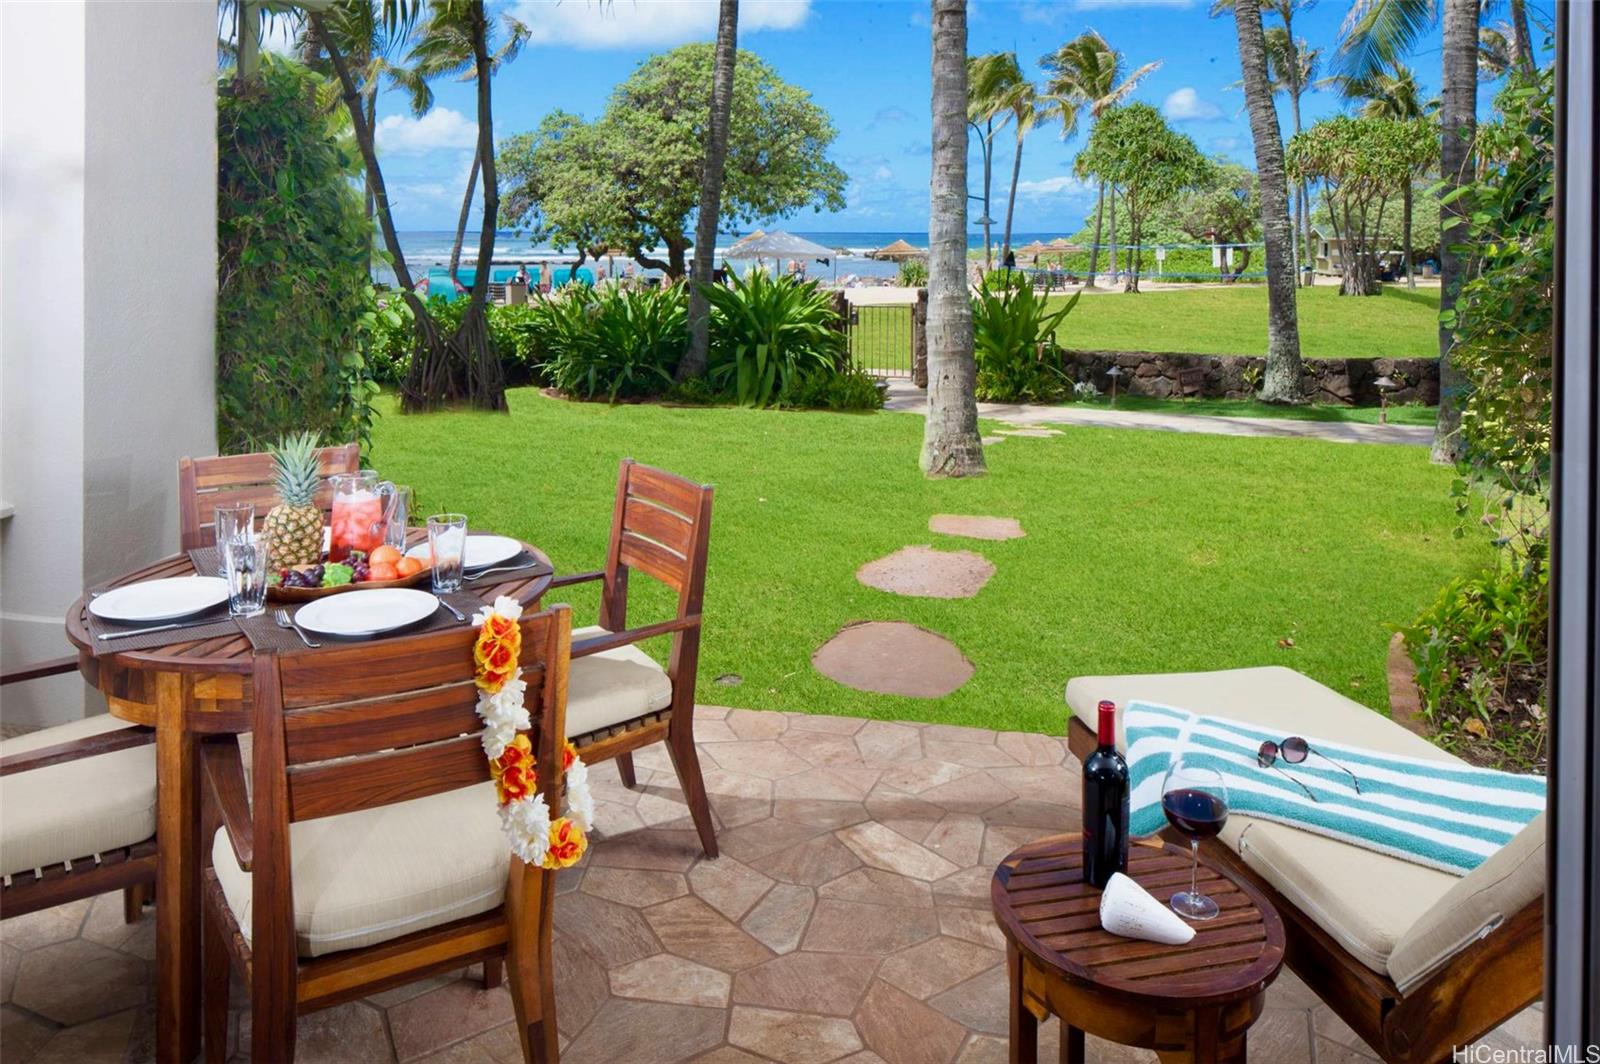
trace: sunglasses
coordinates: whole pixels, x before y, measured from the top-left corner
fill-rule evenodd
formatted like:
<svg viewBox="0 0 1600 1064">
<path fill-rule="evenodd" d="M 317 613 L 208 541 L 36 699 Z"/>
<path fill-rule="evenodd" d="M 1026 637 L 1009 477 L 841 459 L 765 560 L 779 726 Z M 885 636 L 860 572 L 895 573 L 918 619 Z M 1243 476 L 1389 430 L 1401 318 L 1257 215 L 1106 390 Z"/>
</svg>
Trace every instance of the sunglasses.
<svg viewBox="0 0 1600 1064">
<path fill-rule="evenodd" d="M 1314 801 L 1321 801 L 1304 783 L 1290 775 L 1277 765 L 1279 759 L 1290 764 L 1299 764 L 1305 762 L 1309 754 L 1314 754 L 1343 771 L 1349 776 L 1357 794 L 1361 794 L 1359 780 L 1351 770 L 1311 747 L 1304 738 L 1291 735 L 1280 742 L 1264 741 L 1258 749 L 1257 764 L 1264 768 L 1273 768 L 1298 785 Z"/>
</svg>

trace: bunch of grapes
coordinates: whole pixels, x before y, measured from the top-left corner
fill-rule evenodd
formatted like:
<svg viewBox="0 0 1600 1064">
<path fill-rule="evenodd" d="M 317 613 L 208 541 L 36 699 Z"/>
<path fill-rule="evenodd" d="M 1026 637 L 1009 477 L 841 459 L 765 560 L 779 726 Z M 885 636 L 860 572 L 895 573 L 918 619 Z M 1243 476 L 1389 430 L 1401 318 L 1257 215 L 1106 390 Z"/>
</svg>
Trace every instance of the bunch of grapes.
<svg viewBox="0 0 1600 1064">
<path fill-rule="evenodd" d="M 288 588 L 316 588 L 321 587 L 324 573 L 324 566 L 319 563 L 307 569 L 281 569 L 279 573 L 281 586 Z"/>
<path fill-rule="evenodd" d="M 370 569 L 368 561 L 363 557 L 358 560 L 352 554 L 351 563 L 353 571 L 352 582 L 358 583 L 370 580 Z"/>
</svg>

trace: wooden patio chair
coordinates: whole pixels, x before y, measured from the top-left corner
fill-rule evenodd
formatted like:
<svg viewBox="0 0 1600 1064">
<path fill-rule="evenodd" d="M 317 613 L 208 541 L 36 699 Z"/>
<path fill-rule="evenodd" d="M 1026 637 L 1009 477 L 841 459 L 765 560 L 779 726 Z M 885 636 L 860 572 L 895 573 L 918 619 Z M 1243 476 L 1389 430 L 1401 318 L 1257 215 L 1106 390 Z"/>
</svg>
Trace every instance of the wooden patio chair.
<svg viewBox="0 0 1600 1064">
<path fill-rule="evenodd" d="M 247 792 L 240 748 L 232 736 L 207 741 L 200 756 L 207 828 L 217 827 L 202 878 L 205 915 L 203 1001 L 205 1058 L 219 1063 L 225 1056 L 230 966 L 239 969 L 250 991 L 253 1060 L 293 1061 L 297 1016 L 478 962 L 506 965 L 524 1059 L 553 1062 L 558 1056 L 551 960 L 555 872 L 526 866 L 512 855 L 501 827 L 477 714 L 472 649 L 477 631 L 465 628 L 346 648 L 257 656 L 252 666 L 252 788 Z M 571 632 L 568 606 L 523 616 L 522 666 L 539 787 L 553 811 L 561 809 L 563 728 Z"/>
<path fill-rule="evenodd" d="M 554 578 L 552 588 L 602 580 L 598 625 L 575 630 L 568 707 L 569 732 L 587 764 L 615 758 L 624 785 L 636 786 L 632 751 L 664 740 L 706 856 L 715 859 L 719 849 L 693 737 L 694 700 L 713 488 L 624 458 L 620 468 L 605 569 Z M 628 579 L 634 568 L 666 584 L 678 596 L 675 618 L 631 629 L 627 627 Z M 671 633 L 671 649 L 666 670 L 633 644 Z"/>
<path fill-rule="evenodd" d="M 1435 1064 L 1452 1059 L 1452 1049 L 1472 1043 L 1538 999 L 1542 992 L 1545 825 L 1542 814 L 1480 866 L 1462 878 L 1284 825 L 1240 815 L 1230 818 L 1221 835 L 1202 844 L 1206 856 L 1261 891 L 1284 919 L 1287 966 L 1389 1064 Z M 1082 758 L 1097 744 L 1091 723 L 1101 698 L 1123 706 L 1136 699 L 1239 720 L 1290 734 L 1333 737 L 1376 750 L 1446 761 L 1457 759 L 1400 724 L 1285 667 L 1265 667 L 1207 672 L 1074 678 L 1067 686 L 1070 748 Z M 1125 750 L 1119 712 L 1118 742 Z"/>
<path fill-rule="evenodd" d="M 0 744 L 0 917 L 6 919 L 120 889 L 124 894 L 124 918 L 130 924 L 139 919 L 156 877 L 156 767 L 153 729 L 130 725 L 104 714 L 37 731 Z M 76 657 L 57 659 L 0 676 L 0 686 L 77 672 Z"/>
<path fill-rule="evenodd" d="M 258 524 L 278 498 L 273 484 L 273 459 L 267 452 L 180 459 L 178 465 L 178 485 L 181 549 L 185 551 L 215 544 L 214 513 L 218 505 L 249 502 L 255 505 Z M 319 452 L 319 472 L 324 481 L 316 496 L 317 505 L 326 512 L 331 508 L 332 490 L 326 479 L 336 474 L 359 472 L 360 452 L 357 442 L 325 448 Z"/>
</svg>

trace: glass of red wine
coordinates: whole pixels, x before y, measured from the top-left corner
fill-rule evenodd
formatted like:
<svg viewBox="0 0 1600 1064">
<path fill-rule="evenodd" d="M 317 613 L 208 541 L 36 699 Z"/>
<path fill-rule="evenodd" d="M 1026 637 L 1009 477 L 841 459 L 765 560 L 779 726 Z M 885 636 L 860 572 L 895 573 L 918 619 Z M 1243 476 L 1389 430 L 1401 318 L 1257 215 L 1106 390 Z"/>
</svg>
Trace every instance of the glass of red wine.
<svg viewBox="0 0 1600 1064">
<path fill-rule="evenodd" d="M 1193 859 L 1190 891 L 1175 893 L 1170 903 L 1173 910 L 1183 917 L 1198 921 L 1213 919 L 1219 914 L 1218 903 L 1197 891 L 1198 847 L 1202 840 L 1216 836 L 1225 824 L 1228 810 L 1227 791 L 1220 772 L 1179 755 L 1168 770 L 1162 789 L 1162 806 L 1170 825 L 1190 840 Z"/>
</svg>

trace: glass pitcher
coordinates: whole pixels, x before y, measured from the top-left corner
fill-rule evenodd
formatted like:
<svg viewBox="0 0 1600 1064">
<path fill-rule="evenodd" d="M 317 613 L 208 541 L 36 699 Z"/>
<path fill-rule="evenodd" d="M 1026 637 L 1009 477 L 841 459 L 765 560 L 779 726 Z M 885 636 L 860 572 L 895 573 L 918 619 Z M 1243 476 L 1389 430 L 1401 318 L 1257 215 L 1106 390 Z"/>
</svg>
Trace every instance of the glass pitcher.
<svg viewBox="0 0 1600 1064">
<path fill-rule="evenodd" d="M 376 473 L 370 470 L 351 474 L 340 474 L 329 477 L 333 492 L 328 560 L 332 562 L 344 562 L 352 551 L 370 552 L 383 544 L 387 528 L 396 508 L 398 496 L 393 482 L 380 481 Z"/>
</svg>

